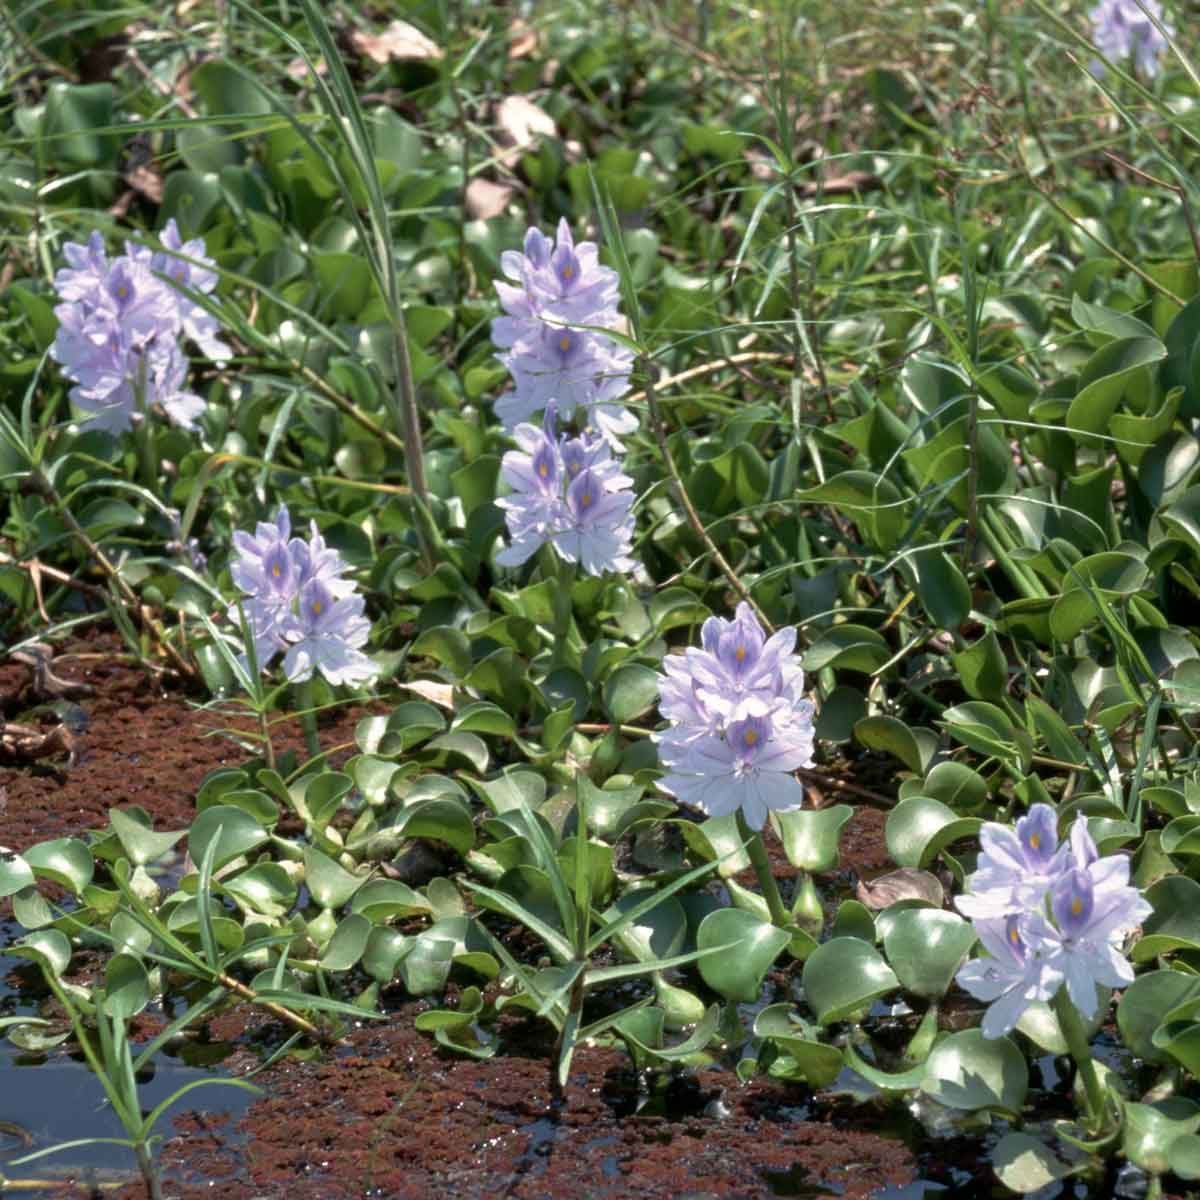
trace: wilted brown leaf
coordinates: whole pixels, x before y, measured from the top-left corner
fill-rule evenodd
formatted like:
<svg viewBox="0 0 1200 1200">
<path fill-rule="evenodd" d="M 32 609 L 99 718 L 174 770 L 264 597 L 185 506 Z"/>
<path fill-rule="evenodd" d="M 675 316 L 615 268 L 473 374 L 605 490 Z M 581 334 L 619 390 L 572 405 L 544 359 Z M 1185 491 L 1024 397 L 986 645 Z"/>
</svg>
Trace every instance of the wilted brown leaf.
<svg viewBox="0 0 1200 1200">
<path fill-rule="evenodd" d="M 454 709 L 453 692 L 453 686 L 424 680 L 417 680 L 400 686 L 430 702 L 446 709 Z"/>
<path fill-rule="evenodd" d="M 508 141 L 518 149 L 523 149 L 533 143 L 540 136 L 557 137 L 557 131 L 553 118 L 524 96 L 508 96 L 498 105 L 496 113 L 497 124 Z"/>
<path fill-rule="evenodd" d="M 901 868 L 869 881 L 860 881 L 856 889 L 856 898 L 867 907 L 876 910 L 883 910 L 898 901 L 912 899 L 924 901 L 940 909 L 944 902 L 944 890 L 938 879 L 930 872 L 913 868 Z"/>
<path fill-rule="evenodd" d="M 348 42 L 356 52 L 381 65 L 394 61 L 423 61 L 440 59 L 443 55 L 441 48 L 413 25 L 401 20 L 394 20 L 381 34 L 371 34 L 356 30 L 349 32 Z"/>
<path fill-rule="evenodd" d="M 509 55 L 510 60 L 529 56 L 535 52 L 539 44 L 539 38 L 537 30 L 518 19 L 512 22 L 509 31 L 510 36 Z"/>
<path fill-rule="evenodd" d="M 513 187 L 496 183 L 482 178 L 475 178 L 467 185 L 465 196 L 465 205 L 468 215 L 474 219 L 486 220 L 501 215 L 507 208 L 515 192 Z"/>
<path fill-rule="evenodd" d="M 124 178 L 130 187 L 155 204 L 162 203 L 164 183 L 162 173 L 150 165 L 139 165 L 132 168 L 125 173 Z"/>
</svg>

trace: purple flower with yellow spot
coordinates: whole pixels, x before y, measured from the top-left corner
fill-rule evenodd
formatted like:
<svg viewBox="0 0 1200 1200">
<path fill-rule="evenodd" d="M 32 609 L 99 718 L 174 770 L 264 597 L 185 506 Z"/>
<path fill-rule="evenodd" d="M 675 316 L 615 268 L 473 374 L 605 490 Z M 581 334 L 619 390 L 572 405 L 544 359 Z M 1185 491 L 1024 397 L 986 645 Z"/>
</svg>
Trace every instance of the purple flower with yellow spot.
<svg viewBox="0 0 1200 1200">
<path fill-rule="evenodd" d="M 253 535 L 238 530 L 233 537 L 235 556 L 230 568 L 233 581 L 245 595 L 239 604 L 248 619 L 259 669 L 265 669 L 279 652 L 285 654 L 284 669 L 290 680 L 309 679 L 315 667 L 333 684 L 362 682 L 375 673 L 375 665 L 359 650 L 369 635 L 370 623 L 363 615 L 364 601 L 354 593 L 354 583 L 342 577 L 350 567 L 337 551 L 327 546 L 313 521 L 308 541 L 292 536 L 289 510 L 281 504 L 273 522 L 259 522 Z M 234 605 L 229 614 L 236 619 L 239 605 Z"/>
<path fill-rule="evenodd" d="M 804 792 L 794 775 L 795 770 L 812 764 L 812 732 L 793 722 L 776 724 L 769 716 L 754 716 L 728 724 L 721 735 L 705 734 L 698 737 L 679 736 L 676 730 L 657 736 L 659 757 L 668 770 L 658 783 L 663 790 L 715 817 L 741 811 L 750 829 L 761 830 L 770 811 L 789 811 L 802 807 Z"/>
<path fill-rule="evenodd" d="M 1063 974 L 1044 956 L 1040 941 L 1027 937 L 1017 916 L 978 919 L 973 926 L 989 957 L 973 959 L 958 970 L 955 981 L 970 994 L 989 1005 L 982 1022 L 982 1032 L 986 1038 L 997 1038 L 1012 1030 L 1030 1004 L 1049 1001 L 1057 992 L 1063 980 Z"/>
<path fill-rule="evenodd" d="M 364 683 L 378 673 L 377 665 L 359 649 L 369 639 L 370 623 L 363 614 L 364 604 L 362 597 L 355 595 L 338 598 L 323 581 L 313 578 L 300 589 L 297 620 L 286 635 L 289 643 L 284 660 L 284 671 L 291 682 L 304 682 L 318 669 L 331 685 Z"/>
<path fill-rule="evenodd" d="M 1056 809 L 1046 804 L 1034 804 L 1028 814 L 1017 820 L 1015 831 L 996 822 L 986 822 L 980 830 L 981 851 L 976 872 L 968 878 L 969 892 L 958 898 L 958 909 L 970 918 L 1000 917 L 1034 908 L 1066 867 L 1072 850 L 1068 843 L 1059 844 Z"/>
<path fill-rule="evenodd" d="M 555 440 L 555 405 L 549 405 L 542 429 L 523 423 L 513 433 L 520 449 L 504 454 L 500 475 L 512 491 L 495 502 L 504 512 L 511 544 L 496 554 L 496 561 L 502 566 L 520 566 L 543 545 L 549 543 L 566 562 L 579 562 L 588 573 L 599 575 L 609 571 L 630 571 L 635 565 L 630 555 L 633 528 L 631 479 L 622 473 L 604 443 L 588 437 Z"/>
<path fill-rule="evenodd" d="M 1122 950 L 1125 940 L 1152 911 L 1138 889 L 1129 884 L 1129 859 L 1121 854 L 1101 858 L 1083 816 L 1077 817 L 1068 840 L 1059 844 L 1056 812 L 1048 805 L 1035 805 L 1013 830 L 992 821 L 982 827 L 980 867 L 969 879 L 972 891 L 956 900 L 958 908 L 971 918 L 990 958 L 978 959 L 962 968 L 956 978 L 967 991 L 991 1004 L 982 1024 L 985 1036 L 996 1037 L 1010 1029 L 1033 1000 L 1052 998 L 1065 980 L 1071 1001 L 1086 1018 L 1095 1016 L 1099 1003 L 1098 986 L 1113 988 L 1131 983 L 1134 973 Z M 1000 988 L 997 981 L 1003 976 L 1013 978 L 1013 987 Z M 1003 928 L 1008 945 L 997 942 L 997 930 Z"/>
<path fill-rule="evenodd" d="M 162 277 L 156 252 L 127 243 L 126 254 L 109 261 L 99 231 L 92 233 L 86 244 L 67 243 L 63 250 L 68 266 L 57 273 L 55 283 L 61 302 L 54 310 L 60 324 L 50 353 L 75 385 L 69 393 L 74 404 L 89 415 L 88 425 L 117 435 L 153 411 L 161 411 L 171 422 L 190 429 L 206 407 L 202 399 L 186 390 L 187 361 L 180 344 L 183 337 L 191 338 L 209 358 L 226 358 L 229 349 L 216 339 L 217 322 Z M 172 221 L 164 234 L 164 244 L 181 246 L 190 255 L 203 256 L 203 241 L 181 242 Z M 215 276 L 199 267 L 183 282 L 199 291 L 215 286 Z"/>
</svg>

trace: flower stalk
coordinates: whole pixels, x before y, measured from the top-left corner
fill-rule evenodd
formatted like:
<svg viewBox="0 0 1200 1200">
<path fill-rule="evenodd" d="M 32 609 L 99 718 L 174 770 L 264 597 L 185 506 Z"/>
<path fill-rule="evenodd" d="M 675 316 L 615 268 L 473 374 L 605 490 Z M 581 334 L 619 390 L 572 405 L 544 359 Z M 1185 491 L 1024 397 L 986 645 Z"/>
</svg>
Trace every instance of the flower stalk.
<svg viewBox="0 0 1200 1200">
<path fill-rule="evenodd" d="M 761 832 L 750 829 L 740 807 L 736 815 L 739 834 L 743 841 L 774 925 L 782 929 L 789 929 L 793 923 L 784 905 L 770 865 L 769 856 Z"/>
<path fill-rule="evenodd" d="M 1087 1124 L 1093 1134 L 1099 1133 L 1104 1124 L 1105 1104 L 1104 1091 L 1092 1057 L 1084 1023 L 1078 1010 L 1071 1000 L 1066 988 L 1060 988 L 1053 1001 L 1053 1009 L 1071 1055 L 1074 1060 L 1083 1083 L 1088 1111 Z"/>
</svg>

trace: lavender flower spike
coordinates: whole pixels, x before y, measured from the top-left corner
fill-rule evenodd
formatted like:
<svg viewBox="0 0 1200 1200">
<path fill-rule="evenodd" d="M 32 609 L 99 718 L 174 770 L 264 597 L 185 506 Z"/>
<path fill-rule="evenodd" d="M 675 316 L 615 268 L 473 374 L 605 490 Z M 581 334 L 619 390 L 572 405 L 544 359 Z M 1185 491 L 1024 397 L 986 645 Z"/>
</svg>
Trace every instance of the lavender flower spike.
<svg viewBox="0 0 1200 1200">
<path fill-rule="evenodd" d="M 1093 40 L 1097 48 L 1111 63 L 1122 63 L 1132 56 L 1138 70 L 1151 78 L 1158 73 L 1160 55 L 1169 45 L 1151 18 L 1151 14 L 1170 33 L 1172 28 L 1163 21 L 1161 4 L 1156 0 L 1111 0 L 1101 0 L 1089 12 Z M 1092 68 L 1097 75 L 1103 71 L 1103 64 L 1096 62 Z"/>
</svg>

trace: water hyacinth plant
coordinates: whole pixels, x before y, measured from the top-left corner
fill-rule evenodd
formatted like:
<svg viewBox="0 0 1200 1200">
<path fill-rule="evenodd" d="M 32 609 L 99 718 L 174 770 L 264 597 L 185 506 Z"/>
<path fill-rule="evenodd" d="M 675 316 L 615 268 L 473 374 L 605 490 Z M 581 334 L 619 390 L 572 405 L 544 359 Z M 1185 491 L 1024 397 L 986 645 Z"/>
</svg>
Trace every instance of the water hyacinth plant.
<svg viewBox="0 0 1200 1200">
<path fill-rule="evenodd" d="M 1 196 L 9 226 L 0 290 L 0 633 L 8 690 L 0 714 L 0 953 L 46 974 L 1 965 L 0 1134 L 16 1121 L 7 1046 L 49 1058 L 72 1037 L 100 1076 L 154 1192 L 145 1074 L 168 1052 L 205 1060 L 252 1010 L 235 1062 L 306 1101 L 295 1157 L 251 1154 L 224 1178 L 256 1196 L 280 1186 L 258 1163 L 307 1162 L 286 1184 L 306 1200 L 349 1191 L 495 1191 L 578 1179 L 608 1187 L 593 1151 L 618 1146 L 613 1187 L 742 1194 L 809 1186 L 812 1146 L 843 1145 L 855 1167 L 812 1186 L 866 1194 L 907 1180 L 867 1176 L 873 1156 L 973 1195 L 986 1168 L 1015 1193 L 1182 1194 L 1200 1178 L 1200 452 L 1200 277 L 1193 220 L 1194 37 L 1179 3 L 903 5 L 882 9 L 677 4 L 521 6 L 523 31 L 505 6 L 405 6 L 414 25 L 377 33 L 374 10 L 201 1 L 166 13 L 77 11 L 66 36 L 47 5 L 17 5 Z M 681 1156 L 644 1133 L 650 1112 L 713 1140 L 707 1155 Z M 207 776 L 185 739 L 210 732 L 228 717 Z M 521 1174 L 544 1134 L 554 1142 L 543 1179 Z M 672 1154 L 671 1171 L 627 1180 L 643 1155 Z M 276 1104 L 264 1135 L 292 1139 L 290 1116 Z M 763 70 L 763 32 L 779 30 L 783 54 Z M 876 1153 L 897 1124 L 928 1134 Z M 302 713 L 305 748 L 277 733 Z M 437 1169 L 414 1178 L 428 1141 Z"/>
<path fill-rule="evenodd" d="M 77 407 L 89 414 L 88 424 L 112 434 L 127 431 L 158 408 L 175 424 L 191 429 L 204 409 L 203 399 L 186 390 L 187 362 L 181 339 L 191 340 L 205 356 L 222 366 L 230 355 L 229 347 L 217 337 L 217 319 L 187 297 L 180 287 L 210 294 L 217 282 L 201 238 L 183 242 L 173 218 L 162 233 L 163 252 L 126 242 L 126 253 L 109 260 L 101 233 L 94 230 L 86 244 L 66 243 L 63 252 L 68 264 L 55 275 L 55 286 L 61 302 L 54 310 L 59 329 L 50 352 L 75 385 L 69 394 Z"/>
</svg>

